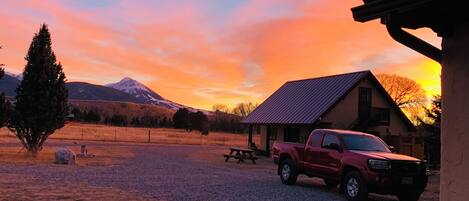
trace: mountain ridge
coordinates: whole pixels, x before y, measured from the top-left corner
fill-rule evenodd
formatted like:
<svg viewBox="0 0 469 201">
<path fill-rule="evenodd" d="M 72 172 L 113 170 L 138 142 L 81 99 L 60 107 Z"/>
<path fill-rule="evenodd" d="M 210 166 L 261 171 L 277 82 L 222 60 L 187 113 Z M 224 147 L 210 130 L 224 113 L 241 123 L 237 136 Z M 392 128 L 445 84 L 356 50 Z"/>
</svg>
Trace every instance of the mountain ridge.
<svg viewBox="0 0 469 201">
<path fill-rule="evenodd" d="M 66 85 L 69 91 L 69 99 L 76 100 L 115 101 L 142 104 L 148 104 L 161 106 L 171 110 L 177 110 L 181 108 L 186 108 L 193 112 L 200 111 L 210 115 L 211 111 L 189 107 L 166 99 L 143 84 L 129 77 L 125 77 L 117 82 L 104 85 L 100 85 L 83 82 L 67 82 Z M 10 73 L 6 73 L 4 77 L 0 81 L 0 92 L 5 92 L 5 96 L 15 96 L 16 94 L 15 90 L 20 83 L 22 76 Z"/>
</svg>

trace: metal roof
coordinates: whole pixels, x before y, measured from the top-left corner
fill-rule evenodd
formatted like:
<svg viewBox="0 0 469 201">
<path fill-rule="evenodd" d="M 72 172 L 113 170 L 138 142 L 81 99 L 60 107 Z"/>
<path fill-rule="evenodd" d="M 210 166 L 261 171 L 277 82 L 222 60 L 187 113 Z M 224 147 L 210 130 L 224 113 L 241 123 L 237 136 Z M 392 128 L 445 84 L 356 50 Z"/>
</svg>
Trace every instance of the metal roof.
<svg viewBox="0 0 469 201">
<path fill-rule="evenodd" d="M 350 73 L 323 77 L 301 80 L 287 82 L 282 86 L 268 98 L 243 120 L 242 123 L 251 124 L 313 124 L 337 102 L 344 96 L 365 77 L 372 75 L 370 71 L 361 71 Z"/>
</svg>

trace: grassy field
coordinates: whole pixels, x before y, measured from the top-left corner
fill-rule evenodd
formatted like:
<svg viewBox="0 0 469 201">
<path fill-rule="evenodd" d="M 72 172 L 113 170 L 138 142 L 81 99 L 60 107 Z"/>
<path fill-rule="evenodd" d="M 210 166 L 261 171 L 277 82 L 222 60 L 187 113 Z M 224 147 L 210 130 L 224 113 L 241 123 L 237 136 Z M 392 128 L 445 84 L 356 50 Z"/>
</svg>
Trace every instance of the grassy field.
<svg viewBox="0 0 469 201">
<path fill-rule="evenodd" d="M 169 144 L 182 144 L 205 145 L 239 146 L 244 148 L 247 144 L 248 134 L 237 134 L 218 132 L 211 132 L 206 136 L 201 135 L 199 131 L 186 132 L 186 131 L 180 129 L 164 128 L 143 128 L 121 127 L 91 124 L 69 123 L 63 128 L 57 131 L 49 137 L 51 139 L 82 140 L 89 141 L 105 141 L 128 142 L 146 143 L 150 140 L 151 143 Z M 14 134 L 4 128 L 0 129 L 0 137 L 15 137 Z M 259 135 L 254 135 L 253 139 L 256 144 L 259 144 L 260 140 Z"/>
</svg>

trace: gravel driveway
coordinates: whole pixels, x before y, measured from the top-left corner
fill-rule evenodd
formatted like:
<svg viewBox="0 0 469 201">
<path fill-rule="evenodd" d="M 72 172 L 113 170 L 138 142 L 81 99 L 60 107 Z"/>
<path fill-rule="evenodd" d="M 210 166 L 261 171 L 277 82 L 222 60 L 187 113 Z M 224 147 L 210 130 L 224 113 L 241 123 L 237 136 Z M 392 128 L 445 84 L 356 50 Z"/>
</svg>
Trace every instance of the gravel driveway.
<svg viewBox="0 0 469 201">
<path fill-rule="evenodd" d="M 111 166 L 84 166 L 36 165 L 0 165 L 0 174 L 25 174 L 50 185 L 75 184 L 85 184 L 91 186 L 107 188 L 116 188 L 131 194 L 136 197 L 151 200 L 277 200 L 344 201 L 343 197 L 339 194 L 338 189 L 329 189 L 325 187 L 321 180 L 304 177 L 299 178 L 297 185 L 293 186 L 282 185 L 279 178 L 275 173 L 275 167 L 270 159 L 260 159 L 257 165 L 247 163 L 243 164 L 237 164 L 233 162 L 224 163 L 222 153 L 229 150 L 227 148 L 212 146 L 180 145 L 155 145 L 121 144 L 108 143 L 109 149 L 124 146 L 133 151 L 134 157 L 127 159 L 120 164 Z M 89 143 L 88 147 L 92 151 L 93 143 Z M 373 198 L 373 200 L 382 200 L 385 198 Z"/>
</svg>

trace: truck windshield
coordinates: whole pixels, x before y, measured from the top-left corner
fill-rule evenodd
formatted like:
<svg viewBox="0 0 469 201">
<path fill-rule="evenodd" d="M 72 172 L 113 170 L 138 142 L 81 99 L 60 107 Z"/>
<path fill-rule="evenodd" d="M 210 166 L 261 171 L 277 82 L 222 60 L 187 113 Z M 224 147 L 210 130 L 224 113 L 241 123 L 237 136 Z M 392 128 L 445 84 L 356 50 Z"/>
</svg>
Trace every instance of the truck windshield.
<svg viewBox="0 0 469 201">
<path fill-rule="evenodd" d="M 347 149 L 350 150 L 370 151 L 387 152 L 391 152 L 388 148 L 386 144 L 382 141 L 374 137 L 362 135 L 343 135 L 341 136 Z"/>
</svg>

